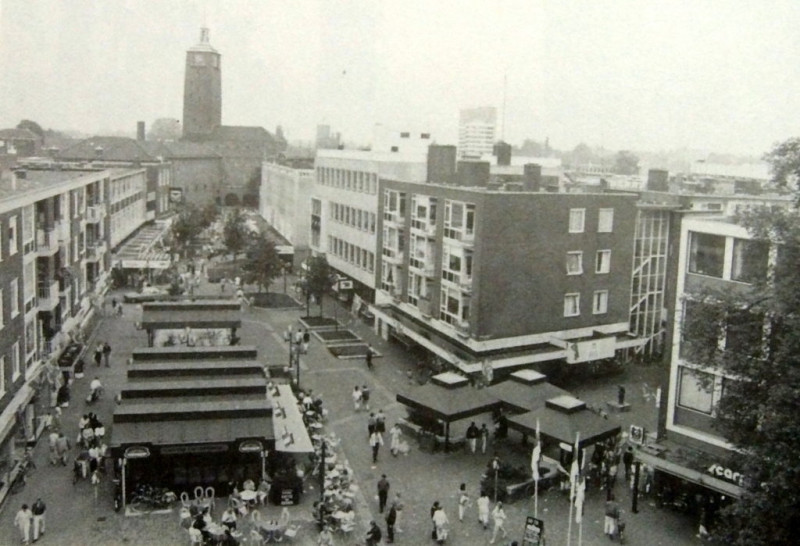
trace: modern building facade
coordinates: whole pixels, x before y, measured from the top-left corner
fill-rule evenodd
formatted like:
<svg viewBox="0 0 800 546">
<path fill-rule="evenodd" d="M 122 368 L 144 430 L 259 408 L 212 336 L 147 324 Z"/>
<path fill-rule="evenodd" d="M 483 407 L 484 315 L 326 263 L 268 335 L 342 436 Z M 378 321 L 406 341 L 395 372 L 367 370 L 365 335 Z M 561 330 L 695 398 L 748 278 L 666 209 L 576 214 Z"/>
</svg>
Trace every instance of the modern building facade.
<svg viewBox="0 0 800 546">
<path fill-rule="evenodd" d="M 318 150 L 315 164 L 315 184 L 311 195 L 310 248 L 314 254 L 325 254 L 329 263 L 346 282 L 340 288 L 350 286 L 364 301 L 371 302 L 375 295 L 379 222 L 379 179 L 396 179 L 404 181 L 425 181 L 427 168 L 425 155 L 406 155 L 398 153 L 344 150 Z"/>
<path fill-rule="evenodd" d="M 378 243 L 381 250 L 375 275 L 378 292 L 374 311 L 378 329 L 384 337 L 402 334 L 470 374 L 481 370 L 487 360 L 497 370 L 554 361 L 574 363 L 613 357 L 616 351 L 641 342 L 628 335 L 632 250 L 631 240 L 636 216 L 635 196 L 620 194 L 572 194 L 495 191 L 478 187 L 462 187 L 381 180 Z"/>
<path fill-rule="evenodd" d="M 266 161 L 262 166 L 262 176 L 259 200 L 259 213 L 274 229 L 293 246 L 293 262 L 296 267 L 309 256 L 310 250 L 311 218 L 311 198 L 315 174 L 312 164 L 307 168 L 300 168 Z"/>
<path fill-rule="evenodd" d="M 496 107 L 480 107 L 461 110 L 459 120 L 458 153 L 460 159 L 475 159 L 492 154 L 496 136 L 497 112 Z"/>
</svg>

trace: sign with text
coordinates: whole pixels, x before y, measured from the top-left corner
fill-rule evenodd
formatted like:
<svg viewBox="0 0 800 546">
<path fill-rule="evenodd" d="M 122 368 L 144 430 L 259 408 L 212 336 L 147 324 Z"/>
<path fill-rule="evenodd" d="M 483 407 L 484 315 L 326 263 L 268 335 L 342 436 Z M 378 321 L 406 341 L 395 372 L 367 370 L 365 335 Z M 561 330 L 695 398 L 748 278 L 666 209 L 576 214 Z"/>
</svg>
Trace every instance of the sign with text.
<svg viewBox="0 0 800 546">
<path fill-rule="evenodd" d="M 526 520 L 524 533 L 522 541 L 522 546 L 544 546 L 544 521 L 531 516 L 527 516 Z"/>
<path fill-rule="evenodd" d="M 613 358 L 615 354 L 616 342 L 615 337 L 612 336 L 604 338 L 578 341 L 568 341 L 566 347 L 566 362 L 570 364 L 585 362 L 609 358 Z"/>
</svg>

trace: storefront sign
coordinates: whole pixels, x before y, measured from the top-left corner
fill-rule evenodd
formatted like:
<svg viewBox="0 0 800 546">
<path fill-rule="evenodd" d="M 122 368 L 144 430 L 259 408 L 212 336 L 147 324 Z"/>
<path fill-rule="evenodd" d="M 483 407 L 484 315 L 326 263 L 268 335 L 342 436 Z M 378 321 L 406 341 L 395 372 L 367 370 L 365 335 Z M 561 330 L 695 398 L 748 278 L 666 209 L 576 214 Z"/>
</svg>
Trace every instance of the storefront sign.
<svg viewBox="0 0 800 546">
<path fill-rule="evenodd" d="M 244 453 L 253 452 L 261 452 L 263 448 L 261 442 L 255 441 L 244 441 L 239 446 L 239 451 Z"/>
<path fill-rule="evenodd" d="M 133 459 L 146 458 L 150 456 L 150 452 L 148 448 L 144 447 L 132 447 L 125 450 L 124 454 L 124 458 L 129 459 Z"/>
<path fill-rule="evenodd" d="M 632 443 L 639 445 L 644 445 L 645 431 L 643 427 L 634 425 L 630 425 L 629 440 Z"/>
<path fill-rule="evenodd" d="M 718 478 L 720 478 L 740 486 L 740 487 L 744 487 L 744 477 L 740 472 L 736 472 L 729 468 L 723 466 L 717 463 L 714 463 L 707 469 L 708 473 Z"/>
<path fill-rule="evenodd" d="M 522 542 L 522 546 L 539 546 L 544 544 L 544 521 L 530 516 L 529 515 L 526 519 L 525 529 Z"/>
<path fill-rule="evenodd" d="M 216 453 L 228 451 L 228 446 L 224 444 L 209 444 L 205 445 L 190 445 L 168 446 L 161 449 L 161 455 L 174 455 L 198 453 Z"/>
<path fill-rule="evenodd" d="M 294 489 L 289 488 L 285 488 L 281 490 L 280 501 L 280 505 L 282 506 L 295 505 L 295 493 Z"/>
<path fill-rule="evenodd" d="M 566 362 L 570 364 L 585 362 L 615 357 L 616 341 L 615 337 L 611 336 L 604 338 L 573 342 L 567 342 L 566 347 Z"/>
</svg>

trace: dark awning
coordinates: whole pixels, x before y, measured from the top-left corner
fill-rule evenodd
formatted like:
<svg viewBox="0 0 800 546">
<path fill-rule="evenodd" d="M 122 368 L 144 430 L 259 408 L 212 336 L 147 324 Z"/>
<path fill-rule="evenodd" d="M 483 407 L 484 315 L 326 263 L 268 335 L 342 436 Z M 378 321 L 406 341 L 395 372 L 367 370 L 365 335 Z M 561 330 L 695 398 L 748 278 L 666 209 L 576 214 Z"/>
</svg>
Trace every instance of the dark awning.
<svg viewBox="0 0 800 546">
<path fill-rule="evenodd" d="M 134 445 L 156 445 L 160 446 L 211 443 L 226 443 L 252 438 L 272 440 L 273 436 L 271 417 L 242 417 L 244 418 L 210 419 L 191 421 L 173 421 L 118 423 L 113 423 L 109 445 L 113 448 Z"/>
<path fill-rule="evenodd" d="M 620 424 L 614 420 L 602 418 L 588 409 L 567 413 L 548 407 L 543 407 L 537 410 L 508 418 L 509 427 L 525 434 L 535 435 L 538 420 L 541 435 L 563 443 L 574 444 L 577 435 L 579 434 L 579 449 L 615 436 L 622 430 Z"/>
<path fill-rule="evenodd" d="M 429 383 L 407 392 L 396 394 L 396 401 L 449 423 L 455 421 L 491 411 L 500 405 L 500 402 L 484 389 L 479 390 L 468 387 L 449 389 Z"/>
<path fill-rule="evenodd" d="M 153 310 L 145 309 L 142 316 L 141 327 L 146 330 L 157 329 L 204 328 L 241 328 L 241 312 L 237 310 L 228 310 L 224 309 L 216 310 Z"/>
<path fill-rule="evenodd" d="M 719 479 L 699 471 L 662 458 L 645 453 L 639 449 L 635 453 L 636 459 L 656 470 L 662 471 L 667 473 L 726 495 L 736 498 L 740 498 L 743 492 L 742 488 L 734 484 Z"/>
</svg>

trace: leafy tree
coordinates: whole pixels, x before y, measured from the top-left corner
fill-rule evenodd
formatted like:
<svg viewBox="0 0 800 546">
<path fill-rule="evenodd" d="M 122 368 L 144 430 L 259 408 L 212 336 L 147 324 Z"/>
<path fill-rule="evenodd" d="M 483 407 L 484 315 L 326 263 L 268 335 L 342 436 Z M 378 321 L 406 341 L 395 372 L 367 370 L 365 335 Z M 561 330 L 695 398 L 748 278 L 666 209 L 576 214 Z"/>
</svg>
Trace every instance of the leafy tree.
<svg viewBox="0 0 800 546">
<path fill-rule="evenodd" d="M 631 175 L 638 174 L 639 170 L 639 158 L 630 151 L 622 150 L 616 154 L 614 162 L 614 172 L 618 174 L 627 175 Z"/>
<path fill-rule="evenodd" d="M 173 243 L 181 255 L 185 256 L 187 250 L 196 240 L 202 230 L 201 223 L 201 216 L 195 207 L 191 206 L 187 206 L 178 216 L 173 222 L 171 228 L 171 236 Z"/>
<path fill-rule="evenodd" d="M 800 181 L 800 137 L 793 137 L 783 142 L 776 144 L 771 151 L 765 154 L 763 159 L 771 165 L 772 181 L 780 187 L 791 189 L 797 192 L 797 197 L 800 203 L 800 187 L 797 186 Z"/>
<path fill-rule="evenodd" d="M 257 284 L 261 293 L 264 290 L 268 291 L 269 287 L 273 280 L 280 276 L 282 272 L 283 263 L 278 253 L 274 242 L 269 239 L 266 236 L 262 235 L 251 240 L 246 252 L 246 260 L 243 266 L 244 276 L 244 281 L 249 284 Z"/>
<path fill-rule="evenodd" d="M 233 256 L 234 261 L 237 254 L 243 252 L 247 246 L 250 237 L 250 233 L 246 224 L 246 219 L 239 208 L 235 208 L 232 213 L 228 216 L 223 229 L 223 237 L 224 245 Z"/>
<path fill-rule="evenodd" d="M 311 257 L 308 262 L 309 268 L 306 277 L 307 310 L 308 308 L 308 297 L 313 294 L 319 303 L 320 316 L 322 316 L 322 309 L 323 295 L 329 292 L 333 285 L 332 272 L 325 256 L 319 256 Z"/>
<path fill-rule="evenodd" d="M 758 209 L 740 215 L 736 220 L 749 229 L 752 239 L 743 249 L 744 263 L 759 264 L 751 270 L 750 286 L 743 285 L 737 290 L 718 291 L 706 290 L 693 294 L 687 305 L 681 334 L 687 343 L 686 356 L 691 362 L 719 370 L 724 374 L 723 394 L 717 406 L 716 430 L 737 448 L 731 455 L 729 466 L 740 470 L 745 476 L 743 497 L 720 512 L 720 519 L 711 531 L 714 540 L 722 544 L 740 546 L 796 544 L 795 530 L 800 524 L 800 421 L 797 417 L 800 406 L 800 280 L 800 212 L 793 210 L 778 211 Z M 775 249 L 775 265 L 767 267 L 770 249 Z"/>
<path fill-rule="evenodd" d="M 172 118 L 159 118 L 153 122 L 147 134 L 147 140 L 154 140 L 175 141 L 180 139 L 182 135 L 182 129 L 179 120 Z"/>
<path fill-rule="evenodd" d="M 27 119 L 23 119 L 17 124 L 17 129 L 26 129 L 30 131 L 38 136 L 43 139 L 45 133 L 41 126 L 37 122 Z"/>
<path fill-rule="evenodd" d="M 200 219 L 199 224 L 201 229 L 205 229 L 211 226 L 219 215 L 218 207 L 213 203 L 209 203 L 200 210 Z"/>
<path fill-rule="evenodd" d="M 573 149 L 571 156 L 571 162 L 573 166 L 585 165 L 596 161 L 596 156 L 590 147 L 584 143 L 580 143 Z"/>
</svg>

